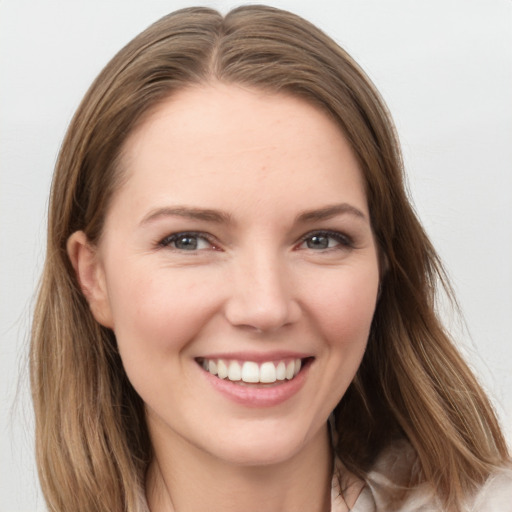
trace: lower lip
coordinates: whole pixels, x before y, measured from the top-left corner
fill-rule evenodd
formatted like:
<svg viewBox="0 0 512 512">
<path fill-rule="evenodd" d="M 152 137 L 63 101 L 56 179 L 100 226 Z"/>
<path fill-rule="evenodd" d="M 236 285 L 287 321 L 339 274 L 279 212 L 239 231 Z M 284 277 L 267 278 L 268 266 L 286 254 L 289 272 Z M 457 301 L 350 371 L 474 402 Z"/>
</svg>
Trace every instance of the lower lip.
<svg viewBox="0 0 512 512">
<path fill-rule="evenodd" d="M 227 380 L 221 379 L 209 373 L 201 368 L 201 371 L 213 388 L 232 401 L 247 407 L 269 407 L 276 406 L 286 401 L 298 393 L 304 384 L 308 373 L 311 362 L 308 362 L 293 379 L 286 381 L 282 381 L 272 386 L 243 385 Z"/>
</svg>

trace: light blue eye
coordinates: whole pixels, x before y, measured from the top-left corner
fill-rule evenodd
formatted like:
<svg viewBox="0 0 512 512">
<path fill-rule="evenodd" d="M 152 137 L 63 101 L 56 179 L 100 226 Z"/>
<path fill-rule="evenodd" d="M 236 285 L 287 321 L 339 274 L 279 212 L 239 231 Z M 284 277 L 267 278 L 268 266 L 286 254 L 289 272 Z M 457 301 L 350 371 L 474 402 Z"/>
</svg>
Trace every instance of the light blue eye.
<svg viewBox="0 0 512 512">
<path fill-rule="evenodd" d="M 329 236 L 323 235 L 315 235 L 305 240 L 306 246 L 310 249 L 326 249 L 334 245 L 338 242 L 332 240 Z"/>
<path fill-rule="evenodd" d="M 343 249 L 344 248 L 349 248 L 353 246 L 353 242 L 348 236 L 338 232 L 314 232 L 304 237 L 301 246 L 305 248 L 319 251 L 337 248 Z"/>
<path fill-rule="evenodd" d="M 187 235 L 176 239 L 174 242 L 175 247 L 181 250 L 196 250 L 199 244 L 198 237 L 194 236 Z"/>
<path fill-rule="evenodd" d="M 208 240 L 204 237 L 197 234 L 191 233 L 180 233 L 166 237 L 161 243 L 162 246 L 184 251 L 194 251 L 198 250 L 207 249 L 211 247 L 211 245 Z"/>
</svg>

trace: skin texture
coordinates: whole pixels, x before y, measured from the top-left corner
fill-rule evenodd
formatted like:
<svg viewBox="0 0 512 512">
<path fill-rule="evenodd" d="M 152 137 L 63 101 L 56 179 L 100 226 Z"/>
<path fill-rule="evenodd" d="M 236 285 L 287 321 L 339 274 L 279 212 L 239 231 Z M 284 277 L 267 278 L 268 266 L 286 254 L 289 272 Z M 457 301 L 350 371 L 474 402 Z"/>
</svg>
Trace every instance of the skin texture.
<svg viewBox="0 0 512 512">
<path fill-rule="evenodd" d="M 114 330 L 127 375 L 144 401 L 155 457 L 148 474 L 147 492 L 151 510 L 203 511 L 260 510 L 262 502 L 266 511 L 328 510 L 332 462 L 326 420 L 350 384 L 363 356 L 376 303 L 379 278 L 378 253 L 372 232 L 362 177 L 357 161 L 338 127 L 323 112 L 299 99 L 216 83 L 181 91 L 159 106 L 125 142 L 122 161 L 127 178 L 112 199 L 99 245 L 92 248 L 82 231 L 72 235 L 67 249 L 96 320 Z M 267 407 L 235 402 L 214 388 L 196 359 L 237 352 L 237 359 L 277 358 L 276 353 L 299 353 L 311 359 L 299 390 L 283 401 Z M 356 499 L 359 487 L 345 495 L 349 504 Z M 168 237 L 185 231 L 186 238 Z"/>
</svg>

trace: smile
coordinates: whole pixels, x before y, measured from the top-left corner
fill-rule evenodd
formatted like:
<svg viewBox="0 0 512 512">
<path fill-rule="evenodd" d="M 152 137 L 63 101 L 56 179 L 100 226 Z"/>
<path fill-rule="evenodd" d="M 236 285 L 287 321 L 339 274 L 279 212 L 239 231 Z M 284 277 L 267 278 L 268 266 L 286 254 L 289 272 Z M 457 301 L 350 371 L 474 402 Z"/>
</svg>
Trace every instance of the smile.
<svg viewBox="0 0 512 512">
<path fill-rule="evenodd" d="M 279 353 L 275 352 L 271 355 L 255 354 L 219 354 L 195 358 L 198 367 L 212 388 L 230 400 L 245 407 L 273 407 L 285 402 L 300 392 L 305 383 L 315 357 L 308 355 Z"/>
<path fill-rule="evenodd" d="M 273 384 L 279 381 L 292 380 L 300 372 L 303 362 L 300 358 L 275 361 L 266 361 L 259 363 L 252 361 L 243 361 L 224 359 L 211 359 L 201 358 L 197 360 L 206 371 L 220 379 L 228 380 L 232 382 L 251 384 Z"/>
</svg>

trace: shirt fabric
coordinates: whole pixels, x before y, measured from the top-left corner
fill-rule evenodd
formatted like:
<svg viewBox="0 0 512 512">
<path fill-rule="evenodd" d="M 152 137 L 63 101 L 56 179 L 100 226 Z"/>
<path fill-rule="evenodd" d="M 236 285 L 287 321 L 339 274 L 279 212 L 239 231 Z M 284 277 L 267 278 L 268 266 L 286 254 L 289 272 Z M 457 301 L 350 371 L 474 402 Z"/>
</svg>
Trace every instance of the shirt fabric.
<svg viewBox="0 0 512 512">
<path fill-rule="evenodd" d="M 355 503 L 349 512 L 446 512 L 427 484 L 420 485 L 409 493 L 408 497 L 397 507 L 388 503 L 387 496 L 394 487 L 398 489 L 397 482 L 402 481 L 405 473 L 412 474 L 417 468 L 418 461 L 413 449 L 406 441 L 401 441 L 386 449 L 378 459 L 373 469 L 368 475 L 366 484 Z M 512 512 L 512 468 L 508 467 L 494 473 L 471 499 L 470 498 L 461 512 Z M 334 475 L 332 484 L 331 505 L 331 512 L 346 512 L 346 505 L 340 492 L 338 478 Z"/>
</svg>

